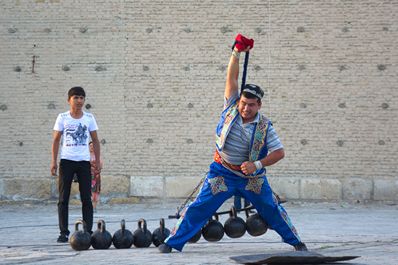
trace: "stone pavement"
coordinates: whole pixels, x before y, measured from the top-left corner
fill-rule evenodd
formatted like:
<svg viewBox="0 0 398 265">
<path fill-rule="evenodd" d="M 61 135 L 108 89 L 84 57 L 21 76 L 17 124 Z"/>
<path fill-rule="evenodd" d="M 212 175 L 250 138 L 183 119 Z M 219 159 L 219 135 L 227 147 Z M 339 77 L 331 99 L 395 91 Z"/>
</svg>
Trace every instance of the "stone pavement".
<svg viewBox="0 0 398 265">
<path fill-rule="evenodd" d="M 146 249 L 140 249 L 134 248 L 122 250 L 115 249 L 112 245 L 108 250 L 75 251 L 67 244 L 59 244 L 55 242 L 58 234 L 56 203 L 32 203 L 4 204 L 0 205 L 0 264 L 109 264 L 235 264 L 229 257 L 238 255 L 268 253 L 286 251 L 293 249 L 289 245 L 282 243 L 279 237 L 273 230 L 259 237 L 252 237 L 246 233 L 241 239 L 230 239 L 225 236 L 221 241 L 214 243 L 206 242 L 202 237 L 198 243 L 186 245 L 183 252 L 179 253 L 174 251 L 170 254 L 160 254 L 153 245 Z M 376 204 L 365 205 L 340 203 L 293 203 L 289 202 L 284 205 L 301 236 L 311 250 L 327 255 L 352 255 L 361 257 L 351 261 L 343 262 L 337 264 L 389 264 L 393 265 L 398 264 L 398 205 Z M 151 202 L 135 204 L 100 205 L 98 211 L 94 217 L 94 222 L 101 218 L 105 220 L 107 230 L 113 233 L 120 228 L 120 219 L 126 219 L 127 228 L 133 232 L 137 227 L 137 220 L 144 217 L 148 222 L 148 228 L 152 231 L 159 226 L 159 218 L 174 214 L 176 207 L 181 202 L 176 202 L 159 203 Z M 80 205 L 72 205 L 70 212 L 70 230 L 74 231 L 73 224 L 80 217 Z M 166 219 L 166 225 L 170 230 L 175 223 L 176 219 Z M 228 209 L 232 203 L 228 200 L 220 210 Z M 221 222 L 225 221 L 228 216 L 222 215 Z"/>
</svg>

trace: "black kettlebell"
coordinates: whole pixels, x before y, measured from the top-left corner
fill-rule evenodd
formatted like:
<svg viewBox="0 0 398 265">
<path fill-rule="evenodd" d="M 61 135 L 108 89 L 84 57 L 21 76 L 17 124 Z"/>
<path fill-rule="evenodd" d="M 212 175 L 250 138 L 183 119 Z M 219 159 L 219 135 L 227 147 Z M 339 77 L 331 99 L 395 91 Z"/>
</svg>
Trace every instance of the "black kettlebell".
<svg viewBox="0 0 398 265">
<path fill-rule="evenodd" d="M 157 247 L 162 244 L 163 244 L 165 239 L 170 235 L 170 230 L 166 228 L 165 227 L 165 222 L 163 218 L 161 218 L 160 221 L 160 227 L 154 230 L 152 234 L 152 240 L 153 244 Z"/>
<path fill-rule="evenodd" d="M 222 225 L 218 220 L 218 216 L 216 213 L 214 216 L 214 219 L 210 219 L 206 225 L 202 228 L 202 234 L 205 240 L 212 242 L 215 242 L 221 240 L 224 235 L 224 229 Z"/>
<path fill-rule="evenodd" d="M 130 231 L 125 228 L 125 221 L 123 218 L 121 221 L 121 229 L 117 230 L 114 234 L 112 238 L 112 241 L 116 249 L 124 249 L 129 248 L 132 246 L 134 239 L 133 235 Z"/>
<path fill-rule="evenodd" d="M 237 238 L 241 237 L 245 234 L 246 230 L 246 225 L 245 221 L 241 218 L 237 216 L 236 208 L 232 206 L 230 213 L 230 217 L 225 221 L 224 226 L 225 233 L 226 233 L 228 237 L 233 238 Z"/>
<path fill-rule="evenodd" d="M 246 217 L 247 215 L 246 224 L 247 231 L 250 235 L 255 236 L 259 236 L 267 232 L 268 226 L 261 216 L 257 213 L 250 216 L 249 215 L 249 210 L 246 210 Z"/>
<path fill-rule="evenodd" d="M 97 229 L 91 236 L 91 243 L 94 249 L 107 249 L 111 246 L 112 242 L 112 236 L 106 229 L 104 220 L 100 219 L 97 223 Z"/>
<path fill-rule="evenodd" d="M 152 242 L 152 236 L 151 232 L 147 229 L 147 225 L 145 220 L 141 218 L 138 222 L 138 227 L 134 232 L 133 234 L 134 238 L 134 245 L 138 248 L 146 248 L 150 246 Z"/>
<path fill-rule="evenodd" d="M 70 244 L 73 249 L 78 251 L 85 250 L 89 249 L 91 245 L 91 237 L 86 228 L 86 223 L 82 220 L 78 220 L 75 224 L 75 231 L 72 235 L 69 240 Z M 83 230 L 79 230 L 78 226 L 81 224 L 83 228 Z"/>
<path fill-rule="evenodd" d="M 200 229 L 190 240 L 187 241 L 190 243 L 196 243 L 201 238 L 202 232 Z"/>
</svg>

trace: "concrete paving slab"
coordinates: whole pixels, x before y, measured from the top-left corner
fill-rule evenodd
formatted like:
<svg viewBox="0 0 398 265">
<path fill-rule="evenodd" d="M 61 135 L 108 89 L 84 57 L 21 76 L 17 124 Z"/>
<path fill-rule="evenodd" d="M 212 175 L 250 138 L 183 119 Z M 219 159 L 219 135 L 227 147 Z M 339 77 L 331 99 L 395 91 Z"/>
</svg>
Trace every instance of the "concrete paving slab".
<svg viewBox="0 0 398 265">
<path fill-rule="evenodd" d="M 139 249 L 135 248 L 120 250 L 113 247 L 107 250 L 89 250 L 79 252 L 75 251 L 67 244 L 56 243 L 58 232 L 56 202 L 48 204 L 40 203 L 32 203 L 6 204 L 0 205 L 0 264 L 97 264 L 236 264 L 229 257 L 238 255 L 273 253 L 293 250 L 290 246 L 281 242 L 280 237 L 272 230 L 259 237 L 252 237 L 246 233 L 242 238 L 232 239 L 225 236 L 221 241 L 214 243 L 207 242 L 202 237 L 199 242 L 194 244 L 187 244 L 182 253 L 174 251 L 170 254 L 161 254 L 153 245 L 146 249 Z M 358 204 L 354 205 L 333 203 L 288 203 L 284 205 L 303 240 L 311 250 L 325 255 L 348 256 L 362 256 L 352 261 L 338 263 L 355 265 L 370 264 L 398 264 L 398 205 L 374 204 L 366 205 Z M 152 202 L 135 204 L 100 205 L 94 217 L 95 222 L 99 219 L 105 219 L 107 228 L 112 234 L 120 228 L 120 220 L 125 218 L 127 228 L 133 232 L 137 227 L 137 220 L 144 217 L 148 223 L 148 229 L 152 231 L 159 226 L 159 219 L 175 213 L 175 209 L 181 201 L 173 202 L 156 203 Z M 70 210 L 70 230 L 74 230 L 73 222 L 81 217 L 81 210 L 79 205 L 71 205 Z M 178 220 L 172 219 L 166 219 L 166 225 L 170 230 Z M 232 204 L 229 200 L 220 210 L 228 209 Z M 220 218 L 223 223 L 229 217 L 225 215 Z"/>
</svg>

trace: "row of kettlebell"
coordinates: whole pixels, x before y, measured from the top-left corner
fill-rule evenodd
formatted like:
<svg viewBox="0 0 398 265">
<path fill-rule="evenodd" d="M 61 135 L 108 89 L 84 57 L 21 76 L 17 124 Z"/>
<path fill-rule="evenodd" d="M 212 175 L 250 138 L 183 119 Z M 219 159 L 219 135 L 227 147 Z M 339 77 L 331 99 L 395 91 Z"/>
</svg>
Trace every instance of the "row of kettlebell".
<svg viewBox="0 0 398 265">
<path fill-rule="evenodd" d="M 75 231 L 70 238 L 70 245 L 75 250 L 87 250 L 91 246 L 95 249 L 108 249 L 113 244 L 115 248 L 122 249 L 129 248 L 133 245 L 138 248 L 143 248 L 148 247 L 153 243 L 156 247 L 163 243 L 166 238 L 170 235 L 170 230 L 164 227 L 166 226 L 163 217 L 160 221 L 160 227 L 156 229 L 152 233 L 147 229 L 147 225 L 145 219 L 140 219 L 138 222 L 138 229 L 132 233 L 127 229 L 125 227 L 125 219 L 121 220 L 121 229 L 117 230 L 112 236 L 106 229 L 104 220 L 99 220 L 97 224 L 97 230 L 91 235 L 87 231 L 85 222 L 82 220 L 78 220 L 75 224 Z M 80 223 L 83 227 L 83 230 L 79 230 Z"/>
<path fill-rule="evenodd" d="M 121 220 L 121 229 L 115 232 L 113 236 L 105 229 L 105 223 L 102 219 L 98 221 L 98 229 L 91 235 L 87 232 L 84 221 L 80 220 L 75 223 L 75 232 L 70 239 L 70 243 L 73 249 L 78 250 L 87 250 L 92 245 L 94 249 L 106 249 L 110 247 L 112 243 L 117 248 L 129 248 L 133 245 L 138 248 L 144 248 L 148 247 L 153 243 L 156 247 L 163 243 L 166 238 L 170 235 L 170 230 L 165 227 L 164 219 L 160 219 L 160 227 L 156 229 L 152 233 L 147 229 L 147 225 L 144 219 L 139 219 L 137 230 L 132 233 L 125 228 L 125 220 Z M 237 212 L 234 206 L 229 212 L 230 216 L 225 222 L 223 226 L 218 219 L 218 214 L 214 214 L 214 219 L 210 219 L 207 224 L 192 237 L 188 242 L 195 243 L 203 236 L 206 241 L 213 242 L 221 240 L 226 233 L 229 238 L 238 238 L 243 236 L 246 231 L 253 236 L 259 236 L 267 232 L 268 227 L 264 220 L 256 213 L 249 216 L 249 209 L 245 209 L 246 215 L 246 221 L 237 216 Z M 78 229 L 79 224 L 83 224 L 83 230 Z"/>
<path fill-rule="evenodd" d="M 219 222 L 218 218 L 218 214 L 214 214 L 214 219 L 210 219 L 206 225 L 202 228 L 201 232 L 205 240 L 212 242 L 218 241 L 222 239 L 225 233 L 228 237 L 233 238 L 238 238 L 243 236 L 246 231 L 253 236 L 259 236 L 267 232 L 268 227 L 264 220 L 260 217 L 258 213 L 252 214 L 254 215 L 249 215 L 249 209 L 245 210 L 247 218 L 245 222 L 242 218 L 237 216 L 237 210 L 233 206 L 229 212 L 230 216 L 225 222 L 224 226 Z M 199 235 L 195 235 L 194 238 L 198 236 Z M 199 236 L 200 239 L 200 233 Z"/>
</svg>

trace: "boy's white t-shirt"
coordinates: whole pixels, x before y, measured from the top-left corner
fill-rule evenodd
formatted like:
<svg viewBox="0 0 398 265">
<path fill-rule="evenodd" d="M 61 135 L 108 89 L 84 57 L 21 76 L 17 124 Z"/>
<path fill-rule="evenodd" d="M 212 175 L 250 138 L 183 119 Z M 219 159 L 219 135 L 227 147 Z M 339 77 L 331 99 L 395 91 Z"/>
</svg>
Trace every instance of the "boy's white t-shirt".
<svg viewBox="0 0 398 265">
<path fill-rule="evenodd" d="M 83 116 L 79 119 L 75 119 L 70 115 L 70 111 L 59 114 L 55 123 L 54 128 L 55 131 L 59 131 L 63 133 L 63 140 L 60 158 L 75 161 L 90 161 L 89 143 L 90 137 L 90 132 L 98 130 L 98 127 L 94 116 L 90 113 L 83 112 Z"/>
</svg>

